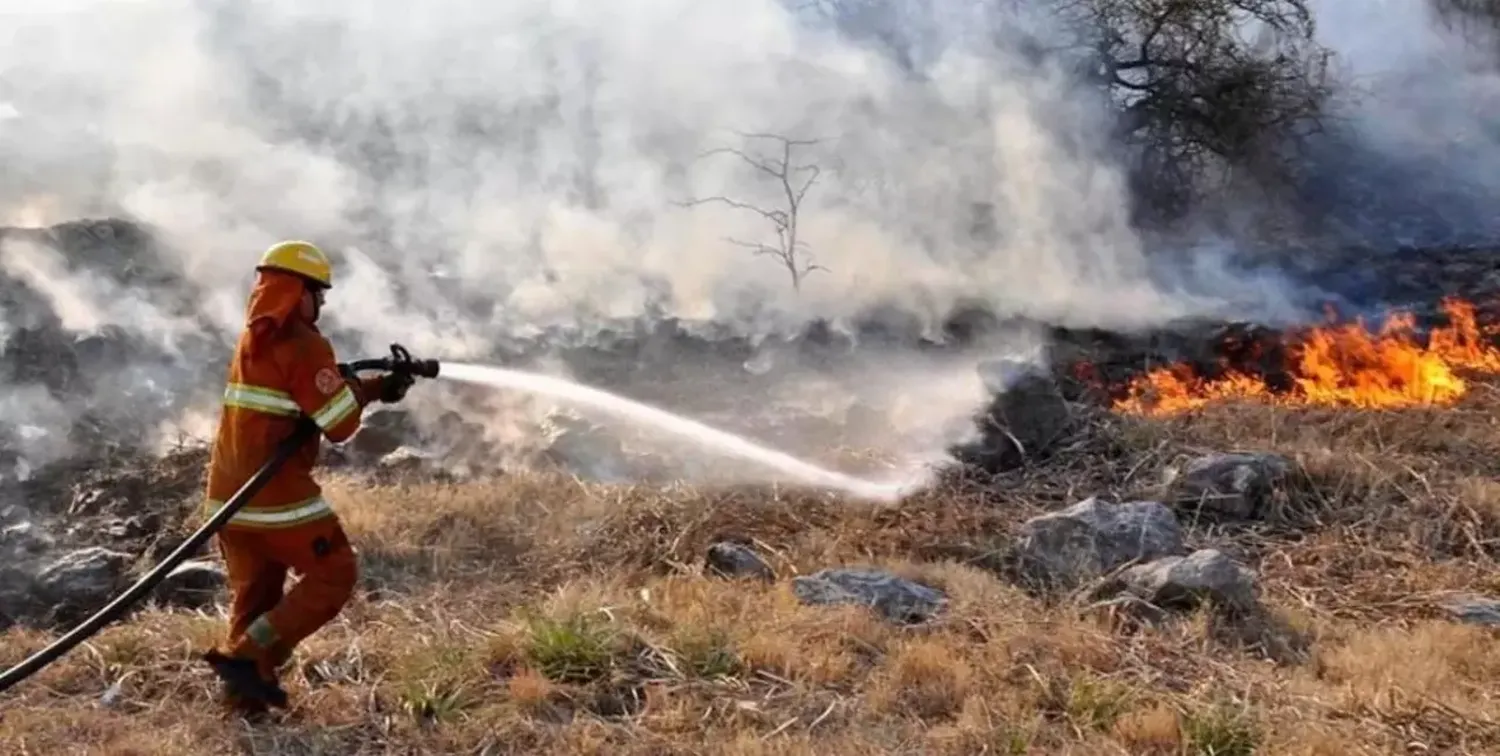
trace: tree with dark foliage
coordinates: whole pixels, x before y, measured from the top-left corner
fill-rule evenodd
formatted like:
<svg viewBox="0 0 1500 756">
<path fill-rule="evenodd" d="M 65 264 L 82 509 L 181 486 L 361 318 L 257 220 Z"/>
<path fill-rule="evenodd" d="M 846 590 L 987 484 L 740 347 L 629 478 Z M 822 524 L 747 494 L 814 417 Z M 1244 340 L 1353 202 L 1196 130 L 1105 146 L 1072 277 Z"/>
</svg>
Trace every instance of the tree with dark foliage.
<svg viewBox="0 0 1500 756">
<path fill-rule="evenodd" d="M 1279 180 L 1287 167 L 1282 159 L 1294 154 L 1299 141 L 1319 126 L 1322 107 L 1331 92 L 1327 76 L 1330 53 L 1314 43 L 1314 22 L 1303 0 L 1088 0 L 1073 3 L 1074 30 L 1092 45 L 1093 80 L 1110 90 L 1120 110 L 1116 129 L 1123 142 L 1133 148 L 1136 191 L 1160 219 L 1170 218 L 1188 210 L 1195 196 L 1210 189 L 1216 173 L 1228 170 L 1248 172 L 1261 182 Z"/>
<path fill-rule="evenodd" d="M 1430 6 L 1437 21 L 1476 49 L 1489 53 L 1493 62 L 1494 56 L 1500 56 L 1500 0 L 1430 0 Z"/>
<path fill-rule="evenodd" d="M 997 46 L 1024 51 L 1033 62 L 1060 64 L 1103 94 L 1113 110 L 1116 136 L 1130 167 L 1141 220 L 1170 220 L 1190 211 L 1195 200 L 1221 183 L 1245 176 L 1264 183 L 1281 179 L 1302 138 L 1316 131 L 1331 88 L 1328 77 L 1331 54 L 1314 41 L 1315 21 L 1303 0 L 991 0 L 988 9 Z M 799 6 L 825 17 L 851 37 L 872 40 L 904 65 L 914 59 L 894 28 L 863 28 L 879 20 L 906 19 L 902 24 L 923 26 L 906 17 L 915 11 L 896 0 L 819 0 Z M 929 14 L 940 14 L 942 2 L 926 5 Z"/>
</svg>

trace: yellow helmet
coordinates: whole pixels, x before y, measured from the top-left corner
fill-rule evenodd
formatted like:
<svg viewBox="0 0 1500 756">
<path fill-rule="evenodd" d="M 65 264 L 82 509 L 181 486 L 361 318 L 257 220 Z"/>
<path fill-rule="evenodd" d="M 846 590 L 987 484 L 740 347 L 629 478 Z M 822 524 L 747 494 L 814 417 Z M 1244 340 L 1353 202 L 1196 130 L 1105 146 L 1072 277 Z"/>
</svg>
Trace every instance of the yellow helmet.
<svg viewBox="0 0 1500 756">
<path fill-rule="evenodd" d="M 279 241 L 265 251 L 256 269 L 270 268 L 289 272 L 306 278 L 328 288 L 332 287 L 331 265 L 326 255 L 316 246 L 308 241 Z"/>
</svg>

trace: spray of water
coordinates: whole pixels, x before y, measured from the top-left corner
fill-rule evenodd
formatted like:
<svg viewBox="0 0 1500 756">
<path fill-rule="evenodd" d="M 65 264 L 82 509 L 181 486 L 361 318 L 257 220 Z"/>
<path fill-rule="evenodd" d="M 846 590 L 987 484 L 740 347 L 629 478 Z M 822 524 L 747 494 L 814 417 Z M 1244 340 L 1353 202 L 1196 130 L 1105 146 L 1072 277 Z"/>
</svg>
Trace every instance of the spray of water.
<svg viewBox="0 0 1500 756">
<path fill-rule="evenodd" d="M 905 480 L 881 482 L 862 479 L 817 466 L 728 432 L 720 430 L 670 412 L 598 389 L 543 374 L 470 364 L 444 362 L 440 378 L 496 388 L 513 389 L 551 397 L 565 402 L 590 408 L 701 443 L 706 448 L 762 465 L 800 484 L 841 491 L 857 498 L 886 502 L 896 501 L 925 485 L 928 480 L 926 475 L 913 476 Z"/>
</svg>

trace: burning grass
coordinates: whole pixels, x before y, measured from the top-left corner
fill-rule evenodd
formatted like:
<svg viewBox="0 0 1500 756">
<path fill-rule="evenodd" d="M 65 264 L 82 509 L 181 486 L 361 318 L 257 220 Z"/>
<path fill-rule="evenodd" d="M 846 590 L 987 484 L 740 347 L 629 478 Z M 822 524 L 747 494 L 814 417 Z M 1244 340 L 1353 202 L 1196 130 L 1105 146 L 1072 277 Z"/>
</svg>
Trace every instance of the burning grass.
<svg viewBox="0 0 1500 756">
<path fill-rule="evenodd" d="M 1452 404 L 1467 394 L 1471 386 L 1462 373 L 1500 373 L 1500 351 L 1490 341 L 1498 328 L 1478 323 L 1474 304 L 1450 297 L 1440 304 L 1449 322 L 1420 337 L 1414 316 L 1408 312 L 1395 312 L 1377 329 L 1371 330 L 1362 319 L 1343 323 L 1330 311 L 1329 324 L 1283 333 L 1276 342 L 1228 343 L 1221 346 L 1225 357 L 1216 376 L 1206 378 L 1184 363 L 1153 369 L 1133 380 L 1114 405 L 1115 410 L 1137 414 L 1171 415 L 1227 400 L 1267 402 L 1286 406 L 1346 406 L 1362 408 L 1386 408 Z"/>
<path fill-rule="evenodd" d="M 1454 623 L 1436 607 L 1457 591 L 1500 595 L 1500 498 L 1491 482 L 1500 467 L 1494 386 L 1476 379 L 1451 406 L 1360 410 L 1230 403 L 1165 417 L 1101 417 L 1089 442 L 982 487 L 953 482 L 894 509 L 751 488 L 715 492 L 581 484 L 572 479 L 519 475 L 487 483 L 371 487 L 341 478 L 329 488 L 363 556 L 365 589 L 338 621 L 305 644 L 286 676 L 297 705 L 282 721 L 250 726 L 224 719 L 212 704 L 210 677 L 191 655 L 221 629 L 219 617 L 153 609 L 106 630 L 0 700 L 0 751 L 7 753 L 572 753 L 1273 754 L 1500 753 L 1500 649 L 1494 630 Z M 1188 523 L 1194 544 L 1228 549 L 1258 572 L 1269 615 L 1256 623 L 1230 624 L 1211 614 L 1187 615 L 1156 626 L 1128 627 L 1072 601 L 1040 601 L 1007 582 L 993 556 L 1026 517 L 1088 495 L 1148 496 L 1163 469 L 1185 454 L 1224 449 L 1278 450 L 1300 463 L 1271 521 L 1238 525 Z M 899 629 L 863 609 L 804 606 L 784 578 L 854 563 L 881 565 L 947 591 L 953 606 L 932 626 Z M 701 567 L 706 545 L 727 534 L 754 542 L 782 579 L 772 583 L 715 579 Z M 48 640 L 39 633 L 13 630 L 0 641 L 0 664 L 11 664 Z"/>
</svg>

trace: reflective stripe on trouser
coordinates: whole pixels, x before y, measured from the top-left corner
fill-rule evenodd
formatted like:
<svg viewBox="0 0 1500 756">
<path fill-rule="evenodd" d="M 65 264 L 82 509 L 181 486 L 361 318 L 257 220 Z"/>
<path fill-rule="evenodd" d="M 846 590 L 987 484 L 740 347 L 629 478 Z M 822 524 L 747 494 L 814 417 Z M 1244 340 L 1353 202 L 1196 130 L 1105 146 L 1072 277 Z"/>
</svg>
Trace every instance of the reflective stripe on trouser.
<svg viewBox="0 0 1500 756">
<path fill-rule="evenodd" d="M 279 635 L 270 622 L 269 611 L 256 618 L 247 628 L 245 635 L 261 649 L 270 650 L 280 641 Z M 279 659 L 272 659 L 272 666 L 279 666 Z"/>
<path fill-rule="evenodd" d="M 273 529 L 288 528 L 333 515 L 333 509 L 323 497 L 319 496 L 279 507 L 246 507 L 239 510 L 229 519 L 229 523 L 249 527 Z M 223 507 L 225 502 L 210 499 L 205 502 L 208 509 L 205 515 L 211 517 L 213 513 Z"/>
<path fill-rule="evenodd" d="M 286 392 L 266 387 L 235 383 L 229 383 L 224 391 L 223 404 L 230 407 L 255 411 L 283 417 L 296 417 L 300 412 L 300 408 L 291 395 Z"/>
</svg>

